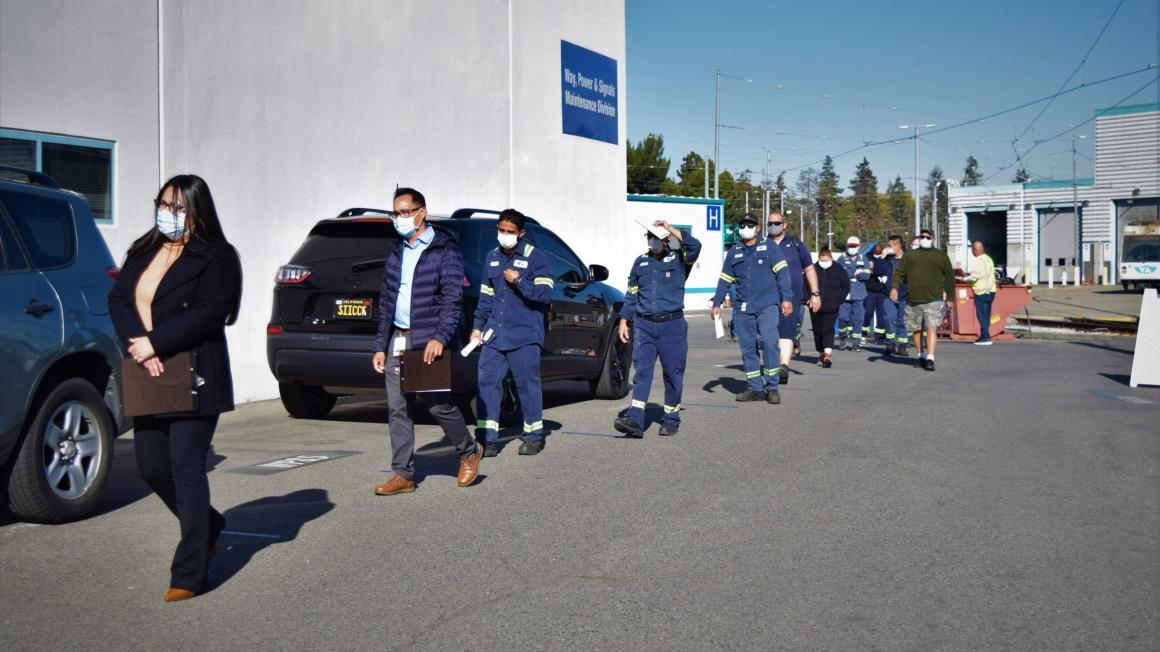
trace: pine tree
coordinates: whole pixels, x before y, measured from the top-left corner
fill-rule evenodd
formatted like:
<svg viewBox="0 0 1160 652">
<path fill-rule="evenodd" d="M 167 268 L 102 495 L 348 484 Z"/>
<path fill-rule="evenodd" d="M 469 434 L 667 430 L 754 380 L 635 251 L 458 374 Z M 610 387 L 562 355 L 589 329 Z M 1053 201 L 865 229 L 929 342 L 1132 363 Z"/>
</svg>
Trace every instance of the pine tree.
<svg viewBox="0 0 1160 652">
<path fill-rule="evenodd" d="M 824 159 L 821 171 L 818 176 L 817 197 L 816 201 L 819 219 L 823 221 L 836 218 L 842 189 L 839 184 L 839 177 L 834 169 L 832 157 L 828 155 Z"/>
<path fill-rule="evenodd" d="M 878 195 L 877 179 L 870 167 L 868 160 L 864 157 L 861 162 L 857 165 L 854 178 L 849 182 L 849 187 L 853 194 L 853 210 L 855 218 L 855 229 L 861 231 L 868 229 L 877 229 L 880 224 L 880 209 Z"/>
<path fill-rule="evenodd" d="M 707 160 L 695 152 L 689 152 L 683 159 L 677 172 L 678 184 L 678 195 L 690 197 L 702 197 L 705 193 L 705 167 Z M 710 190 L 712 179 L 712 165 L 710 161 Z"/>
<path fill-rule="evenodd" d="M 911 229 L 910 220 L 913 213 L 913 197 L 899 175 L 886 188 L 886 223 L 889 231 L 896 234 L 908 234 Z"/>
<path fill-rule="evenodd" d="M 944 182 L 946 178 L 940 166 L 936 165 L 931 170 L 926 180 L 925 194 L 921 201 L 921 210 L 923 217 L 923 223 L 929 225 L 932 206 L 932 198 L 937 189 L 938 197 L 938 215 L 941 233 L 945 233 L 941 226 L 946 220 L 948 213 L 948 203 L 947 184 Z"/>
<path fill-rule="evenodd" d="M 981 178 L 978 168 L 978 162 L 973 155 L 969 155 L 964 170 L 964 176 L 962 180 L 962 185 L 967 186 L 976 186 L 980 184 Z"/>
<path fill-rule="evenodd" d="M 1026 169 L 1021 165 L 1017 170 L 1013 179 L 1012 182 L 1018 184 L 1027 183 L 1030 179 L 1030 175 Z"/>
<path fill-rule="evenodd" d="M 663 136 L 650 133 L 635 146 L 631 141 L 627 141 L 627 191 L 631 194 L 655 194 L 663 191 L 670 166 L 670 160 L 665 158 Z"/>
</svg>

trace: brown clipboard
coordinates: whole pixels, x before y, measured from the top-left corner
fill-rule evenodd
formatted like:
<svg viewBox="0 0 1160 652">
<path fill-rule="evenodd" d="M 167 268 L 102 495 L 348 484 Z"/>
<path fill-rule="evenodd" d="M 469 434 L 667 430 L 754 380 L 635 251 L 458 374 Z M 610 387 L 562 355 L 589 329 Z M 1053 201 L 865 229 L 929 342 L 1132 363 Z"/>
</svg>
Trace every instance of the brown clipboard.
<svg viewBox="0 0 1160 652">
<path fill-rule="evenodd" d="M 425 349 L 403 350 L 400 360 L 401 389 L 403 393 L 415 393 L 441 391 L 451 391 L 451 356 L 445 353 L 430 364 L 425 363 L 423 359 Z"/>
<path fill-rule="evenodd" d="M 163 360 L 164 372 L 158 377 L 151 377 L 146 369 L 129 358 L 122 358 L 120 368 L 122 384 L 122 401 L 124 415 L 133 417 L 189 413 L 196 412 L 198 408 L 196 381 L 196 356 L 191 352 L 182 352 Z"/>
</svg>

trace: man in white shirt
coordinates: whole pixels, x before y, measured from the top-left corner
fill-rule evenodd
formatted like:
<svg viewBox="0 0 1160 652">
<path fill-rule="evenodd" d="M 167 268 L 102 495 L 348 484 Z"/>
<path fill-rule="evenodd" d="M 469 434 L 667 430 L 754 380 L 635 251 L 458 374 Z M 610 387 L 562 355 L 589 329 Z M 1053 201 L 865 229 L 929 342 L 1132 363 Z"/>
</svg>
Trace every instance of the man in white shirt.
<svg viewBox="0 0 1160 652">
<path fill-rule="evenodd" d="M 992 344 L 990 333 L 991 317 L 991 310 L 996 288 L 994 263 L 990 256 L 985 253 L 984 243 L 980 240 L 975 240 L 972 244 L 973 257 L 969 263 L 967 280 L 973 282 L 972 288 L 974 295 L 974 300 L 980 331 L 979 339 L 974 342 L 975 345 L 988 346 Z"/>
</svg>

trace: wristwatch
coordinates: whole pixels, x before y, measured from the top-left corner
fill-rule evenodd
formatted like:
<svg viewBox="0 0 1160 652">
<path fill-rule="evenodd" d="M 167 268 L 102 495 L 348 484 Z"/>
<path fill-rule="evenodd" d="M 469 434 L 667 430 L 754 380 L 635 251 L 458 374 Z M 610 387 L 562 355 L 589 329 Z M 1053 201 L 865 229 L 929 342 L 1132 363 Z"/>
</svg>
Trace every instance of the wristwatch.
<svg viewBox="0 0 1160 652">
<path fill-rule="evenodd" d="M 815 291 L 811 293 L 811 297 L 820 297 L 820 292 Z"/>
</svg>

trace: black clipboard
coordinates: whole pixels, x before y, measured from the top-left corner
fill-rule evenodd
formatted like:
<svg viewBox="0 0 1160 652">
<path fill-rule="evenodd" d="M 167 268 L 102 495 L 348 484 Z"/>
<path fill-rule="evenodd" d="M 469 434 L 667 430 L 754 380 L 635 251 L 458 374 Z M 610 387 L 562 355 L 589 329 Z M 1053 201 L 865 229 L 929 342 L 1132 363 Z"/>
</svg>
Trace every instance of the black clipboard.
<svg viewBox="0 0 1160 652">
<path fill-rule="evenodd" d="M 430 364 L 425 363 L 423 357 L 426 349 L 403 350 L 400 360 L 401 389 L 403 393 L 416 393 L 442 391 L 451 391 L 451 356 L 445 353 Z"/>
</svg>

